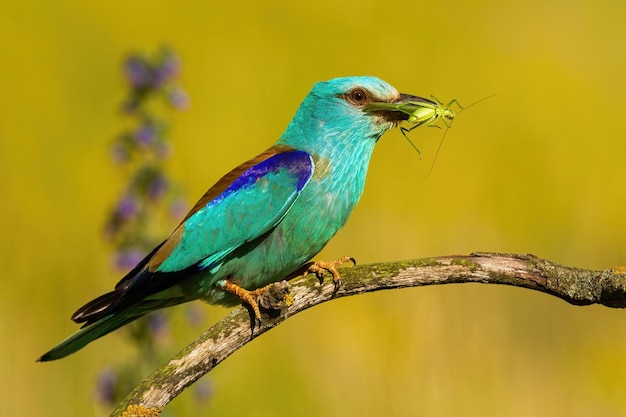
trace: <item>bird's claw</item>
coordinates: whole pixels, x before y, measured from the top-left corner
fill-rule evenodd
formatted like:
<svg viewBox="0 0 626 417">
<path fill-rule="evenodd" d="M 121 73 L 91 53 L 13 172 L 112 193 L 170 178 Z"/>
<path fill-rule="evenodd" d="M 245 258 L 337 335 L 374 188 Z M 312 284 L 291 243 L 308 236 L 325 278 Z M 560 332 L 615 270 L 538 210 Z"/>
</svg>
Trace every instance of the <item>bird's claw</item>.
<svg viewBox="0 0 626 417">
<path fill-rule="evenodd" d="M 258 299 L 261 295 L 268 291 L 273 284 L 270 284 L 252 291 L 245 289 L 227 280 L 224 280 L 218 283 L 219 287 L 228 292 L 240 298 L 252 310 L 254 322 L 252 324 L 252 328 L 260 327 L 262 323 L 261 320 L 261 314 Z"/>
<path fill-rule="evenodd" d="M 289 293 L 289 284 L 285 281 L 271 283 L 263 287 L 253 290 L 247 290 L 227 280 L 218 281 L 218 286 L 225 291 L 237 296 L 241 299 L 244 305 L 248 307 L 251 317 L 251 329 L 254 333 L 254 328 L 260 328 L 262 324 L 261 315 L 261 308 L 268 318 L 274 318 L 281 314 L 285 308 L 289 306 L 293 299 L 291 297 Z"/>
<path fill-rule="evenodd" d="M 333 294 L 337 292 L 341 286 L 341 278 L 337 268 L 340 265 L 347 262 L 351 262 L 353 266 L 356 265 L 356 261 L 353 257 L 345 256 L 333 262 L 318 261 L 310 263 L 306 268 L 303 275 L 307 275 L 310 273 L 314 273 L 322 285 L 324 281 L 324 273 L 327 272 L 331 273 L 334 285 Z"/>
</svg>

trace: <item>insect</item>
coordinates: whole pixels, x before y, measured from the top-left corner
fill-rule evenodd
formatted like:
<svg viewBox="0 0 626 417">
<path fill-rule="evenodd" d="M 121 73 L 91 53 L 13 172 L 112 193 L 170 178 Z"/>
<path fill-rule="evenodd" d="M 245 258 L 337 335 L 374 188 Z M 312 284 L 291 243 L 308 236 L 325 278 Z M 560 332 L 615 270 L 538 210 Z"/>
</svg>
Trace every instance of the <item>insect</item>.
<svg viewBox="0 0 626 417">
<path fill-rule="evenodd" d="M 478 100 L 466 107 L 461 106 L 457 100 L 453 99 L 445 105 L 433 95 L 430 95 L 434 101 L 426 100 L 422 101 L 410 102 L 415 108 L 408 117 L 407 122 L 413 125 L 409 128 L 403 127 L 399 128 L 404 136 L 418 153 L 421 159 L 422 154 L 409 138 L 407 133 L 420 126 L 424 125 L 431 127 L 441 128 L 441 125 L 437 123 L 440 118 L 446 127 L 434 157 L 432 165 L 425 178 L 429 176 L 433 169 L 444 140 L 449 128 L 451 128 L 455 116 L 470 107 L 495 95 L 494 94 Z M 454 104 L 460 109 L 457 113 L 451 108 Z"/>
<path fill-rule="evenodd" d="M 417 107 L 410 116 L 407 121 L 411 124 L 415 124 L 410 129 L 402 128 L 402 130 L 408 132 L 424 124 L 425 124 L 429 127 L 435 127 L 440 128 L 442 127 L 436 124 L 437 120 L 441 118 L 446 127 L 450 128 L 452 122 L 456 115 L 455 111 L 450 108 L 454 103 L 462 110 L 464 109 L 455 98 L 453 99 L 445 105 L 434 96 L 430 96 L 434 99 L 434 102 L 416 102 L 414 103 Z"/>
</svg>

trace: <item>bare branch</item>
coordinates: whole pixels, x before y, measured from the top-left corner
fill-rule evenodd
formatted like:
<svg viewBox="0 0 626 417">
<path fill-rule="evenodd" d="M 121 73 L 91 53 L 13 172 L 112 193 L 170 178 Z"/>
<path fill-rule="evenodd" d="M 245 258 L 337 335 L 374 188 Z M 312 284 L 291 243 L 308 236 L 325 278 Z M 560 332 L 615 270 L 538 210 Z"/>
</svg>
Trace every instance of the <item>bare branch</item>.
<svg viewBox="0 0 626 417">
<path fill-rule="evenodd" d="M 602 304 L 608 307 L 626 308 L 626 268 L 621 267 L 600 271 L 585 270 L 563 266 L 529 255 L 475 253 L 468 256 L 454 256 L 365 265 L 342 270 L 342 286 L 333 297 L 333 285 L 320 285 L 315 276 L 302 277 L 289 284 L 284 281 L 276 284 L 260 301 L 264 315 L 263 322 L 252 331 L 250 315 L 246 308 L 240 307 L 217 323 L 140 384 L 118 406 L 111 416 L 157 416 L 163 407 L 199 378 L 207 373 L 238 349 L 295 314 L 308 308 L 336 298 L 381 290 L 429 285 L 467 282 L 510 285 L 544 292 L 576 305 Z"/>
</svg>

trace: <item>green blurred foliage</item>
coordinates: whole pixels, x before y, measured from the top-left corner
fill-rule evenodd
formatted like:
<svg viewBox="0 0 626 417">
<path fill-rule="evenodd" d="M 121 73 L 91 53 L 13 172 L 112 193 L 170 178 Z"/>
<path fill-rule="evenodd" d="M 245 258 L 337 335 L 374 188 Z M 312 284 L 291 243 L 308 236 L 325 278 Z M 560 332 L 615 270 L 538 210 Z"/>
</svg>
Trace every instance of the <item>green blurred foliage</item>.
<svg viewBox="0 0 626 417">
<path fill-rule="evenodd" d="M 93 386 L 97 371 L 132 354 L 123 337 L 112 334 L 59 363 L 41 364 L 33 362 L 44 351 L 77 328 L 68 317 L 80 304 L 108 290 L 118 279 L 109 264 L 110 249 L 100 234 L 108 209 L 121 187 L 122 176 L 109 161 L 108 145 L 122 123 L 116 107 L 125 94 L 119 64 L 127 52 L 170 44 L 185 62 L 184 81 L 194 106 L 173 120 L 174 153 L 167 169 L 197 198 L 227 170 L 271 145 L 279 136 L 314 81 L 345 75 L 376 74 L 404 92 L 469 103 L 495 92 L 499 95 L 459 115 L 447 136 L 433 173 L 424 179 L 443 131 L 420 127 L 411 136 L 425 156 L 421 162 L 397 130 L 385 135 L 374 155 L 365 194 L 347 226 L 319 256 L 328 259 L 351 254 L 361 263 L 478 251 L 530 252 L 567 265 L 600 269 L 626 263 L 626 163 L 626 128 L 622 122 L 626 75 L 626 3 L 620 0 L 574 1 L 383 2 L 370 0 L 337 2 L 134 2 L 0 1 L 0 183 L 1 259 L 4 291 L 0 292 L 0 353 L 4 359 L 0 381 L 0 416 L 107 415 L 94 405 Z M 213 394 L 207 406 L 198 406 L 189 391 L 171 404 L 173 415 L 405 416 L 625 416 L 626 324 L 624 311 L 595 307 L 574 307 L 545 295 L 515 288 L 461 285 L 395 291 L 339 300 L 305 312 L 240 351 L 209 374 Z M 198 335 L 185 327 L 171 335 L 181 348 Z M 226 314 L 225 308 L 207 307 L 206 327 Z"/>
</svg>

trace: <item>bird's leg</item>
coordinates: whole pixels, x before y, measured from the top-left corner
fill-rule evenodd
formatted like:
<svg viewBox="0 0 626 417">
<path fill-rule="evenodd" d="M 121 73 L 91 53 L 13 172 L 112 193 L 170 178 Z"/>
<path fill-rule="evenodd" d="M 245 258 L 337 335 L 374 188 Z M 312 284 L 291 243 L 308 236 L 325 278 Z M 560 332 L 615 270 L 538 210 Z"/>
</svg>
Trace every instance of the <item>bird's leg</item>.
<svg viewBox="0 0 626 417">
<path fill-rule="evenodd" d="M 261 316 L 258 302 L 257 300 L 260 295 L 268 291 L 273 284 L 269 284 L 265 286 L 252 291 L 243 288 L 227 280 L 221 280 L 216 284 L 222 289 L 230 293 L 235 295 L 250 306 L 258 323 L 261 323 Z"/>
<path fill-rule="evenodd" d="M 333 294 L 337 292 L 341 285 L 340 274 L 336 268 L 343 263 L 350 262 L 354 265 L 356 265 L 356 261 L 353 257 L 345 256 L 337 260 L 330 262 L 320 261 L 312 262 L 306 265 L 303 274 L 304 276 L 314 272 L 322 285 L 324 278 L 324 272 L 330 272 L 333 278 L 334 288 Z"/>
</svg>

